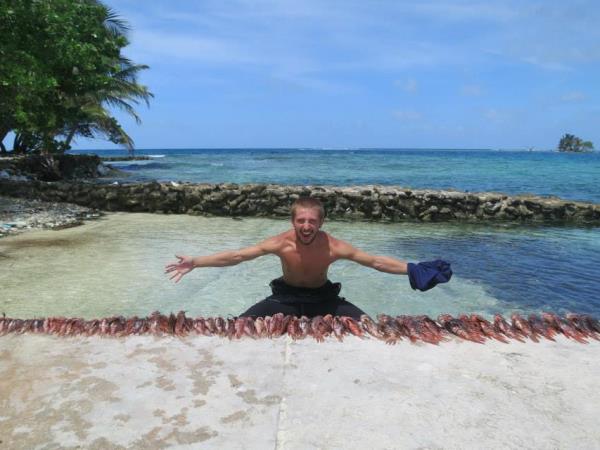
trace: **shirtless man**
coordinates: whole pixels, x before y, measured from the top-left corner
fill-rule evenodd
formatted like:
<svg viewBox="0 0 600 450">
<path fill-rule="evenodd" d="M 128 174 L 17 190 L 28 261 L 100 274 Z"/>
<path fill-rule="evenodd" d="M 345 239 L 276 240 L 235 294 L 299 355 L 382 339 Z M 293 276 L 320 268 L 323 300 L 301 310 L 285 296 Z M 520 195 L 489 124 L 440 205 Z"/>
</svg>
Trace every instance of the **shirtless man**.
<svg viewBox="0 0 600 450">
<path fill-rule="evenodd" d="M 325 214 L 323 206 L 319 200 L 314 198 L 300 198 L 292 204 L 291 213 L 292 229 L 267 239 L 253 246 L 237 250 L 196 257 L 176 255 L 178 261 L 167 265 L 165 272 L 172 273 L 170 279 L 179 282 L 184 275 L 199 267 L 219 267 L 230 266 L 262 256 L 272 254 L 279 257 L 282 265 L 283 276 L 270 282 L 273 294 L 244 312 L 241 316 L 265 316 L 280 313 L 299 316 L 304 315 L 309 317 L 328 314 L 358 318 L 364 313 L 357 307 L 338 295 L 341 288 L 340 284 L 329 281 L 327 275 L 329 266 L 339 259 L 350 260 L 379 271 L 395 274 L 406 275 L 411 269 L 411 277 L 417 267 L 412 264 L 389 257 L 372 255 L 358 249 L 346 242 L 335 238 L 320 229 L 323 224 Z M 437 280 L 443 282 L 448 280 Z"/>
</svg>

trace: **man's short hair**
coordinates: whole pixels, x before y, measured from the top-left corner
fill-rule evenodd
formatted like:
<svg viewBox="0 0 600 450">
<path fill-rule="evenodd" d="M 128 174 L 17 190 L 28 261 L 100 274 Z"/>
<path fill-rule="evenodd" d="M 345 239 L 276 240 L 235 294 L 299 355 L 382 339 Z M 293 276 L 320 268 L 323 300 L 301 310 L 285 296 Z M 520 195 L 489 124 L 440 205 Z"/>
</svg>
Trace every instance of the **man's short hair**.
<svg viewBox="0 0 600 450">
<path fill-rule="evenodd" d="M 319 214 L 322 221 L 325 217 L 325 211 L 324 207 L 322 203 L 319 199 L 312 197 L 300 197 L 294 201 L 291 207 L 291 213 L 292 221 L 295 217 L 296 212 L 298 208 L 313 209 L 318 209 Z"/>
</svg>

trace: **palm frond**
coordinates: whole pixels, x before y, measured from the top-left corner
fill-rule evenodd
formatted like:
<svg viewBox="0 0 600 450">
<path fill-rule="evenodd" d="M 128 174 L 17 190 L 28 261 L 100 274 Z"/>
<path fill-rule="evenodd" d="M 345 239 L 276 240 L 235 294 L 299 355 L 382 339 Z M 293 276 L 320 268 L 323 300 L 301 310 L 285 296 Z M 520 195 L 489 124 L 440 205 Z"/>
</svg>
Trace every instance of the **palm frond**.
<svg viewBox="0 0 600 450">
<path fill-rule="evenodd" d="M 104 24 L 107 29 L 115 36 L 124 36 L 126 37 L 131 28 L 127 21 L 123 19 L 111 8 L 107 6 L 103 5 L 106 11 L 104 19 Z"/>
<path fill-rule="evenodd" d="M 125 112 L 134 118 L 137 124 L 141 124 L 141 119 L 137 114 L 135 110 L 131 105 L 121 98 L 113 96 L 107 96 L 104 100 L 108 105 L 119 109 Z M 131 100 L 134 101 L 136 100 Z"/>
</svg>

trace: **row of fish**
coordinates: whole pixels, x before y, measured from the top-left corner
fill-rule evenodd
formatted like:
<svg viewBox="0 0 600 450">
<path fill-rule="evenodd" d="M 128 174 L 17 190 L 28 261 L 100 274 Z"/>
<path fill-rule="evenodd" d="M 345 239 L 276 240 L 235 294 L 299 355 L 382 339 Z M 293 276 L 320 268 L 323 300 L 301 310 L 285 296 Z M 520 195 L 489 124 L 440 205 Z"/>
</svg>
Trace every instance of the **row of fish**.
<svg viewBox="0 0 600 450">
<path fill-rule="evenodd" d="M 321 342 L 330 335 L 342 341 L 347 334 L 363 338 L 372 337 L 393 345 L 402 340 L 437 344 L 453 336 L 480 344 L 490 339 L 507 343 L 511 339 L 523 342 L 530 340 L 537 342 L 542 338 L 554 341 L 558 334 L 581 343 L 587 343 L 589 339 L 600 340 L 600 321 L 588 315 L 567 314 L 564 318 L 552 313 L 533 314 L 526 318 L 514 313 L 509 321 L 500 315 L 495 315 L 493 320 L 489 321 L 477 314 L 454 316 L 441 314 L 436 321 L 424 315 L 416 316 L 391 316 L 383 314 L 377 316 L 377 321 L 366 315 L 357 320 L 350 317 L 325 315 L 311 318 L 305 317 L 285 316 L 281 314 L 257 318 L 243 317 L 226 317 L 190 318 L 181 311 L 177 314 L 164 315 L 156 312 L 145 318 L 119 316 L 89 320 L 78 318 L 53 317 L 41 319 L 15 319 L 0 317 L 0 335 L 11 333 L 39 333 L 66 336 L 86 335 L 117 336 L 140 335 L 144 334 L 185 336 L 191 334 L 226 337 L 230 339 L 251 338 L 274 338 L 287 334 L 295 340 L 311 337 Z"/>
</svg>

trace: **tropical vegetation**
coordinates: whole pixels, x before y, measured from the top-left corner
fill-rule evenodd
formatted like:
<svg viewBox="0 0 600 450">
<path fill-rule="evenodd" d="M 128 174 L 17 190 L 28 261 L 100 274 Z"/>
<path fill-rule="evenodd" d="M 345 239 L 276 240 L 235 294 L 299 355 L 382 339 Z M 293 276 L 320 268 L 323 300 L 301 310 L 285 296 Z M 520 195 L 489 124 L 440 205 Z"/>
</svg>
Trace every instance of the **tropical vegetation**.
<svg viewBox="0 0 600 450">
<path fill-rule="evenodd" d="M 584 141 L 578 137 L 574 135 L 566 133 L 560 140 L 558 146 L 558 150 L 562 152 L 585 152 L 592 151 L 594 148 L 593 143 L 589 141 Z"/>
<path fill-rule="evenodd" d="M 120 109 L 140 123 L 135 107 L 142 102 L 147 104 L 152 96 L 148 88 L 138 82 L 138 74 L 149 67 L 130 61 L 121 52 L 129 43 L 127 36 L 128 26 L 113 10 L 96 0 L 3 0 L 0 5 L 0 153 L 9 154 L 3 142 L 10 132 L 15 135 L 11 154 L 39 153 L 46 154 L 61 153 L 69 149 L 77 136 L 92 138 L 104 138 L 133 151 L 134 142 L 111 112 Z"/>
</svg>

